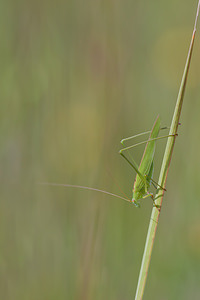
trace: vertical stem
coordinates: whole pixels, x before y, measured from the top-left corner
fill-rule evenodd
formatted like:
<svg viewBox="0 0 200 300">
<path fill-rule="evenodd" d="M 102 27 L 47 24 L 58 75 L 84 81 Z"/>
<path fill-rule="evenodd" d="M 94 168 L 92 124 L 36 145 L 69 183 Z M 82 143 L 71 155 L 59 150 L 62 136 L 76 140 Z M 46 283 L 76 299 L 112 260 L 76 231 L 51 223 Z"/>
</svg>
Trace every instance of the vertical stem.
<svg viewBox="0 0 200 300">
<path fill-rule="evenodd" d="M 173 116 L 169 134 L 174 136 L 168 138 L 164 155 L 160 173 L 158 184 L 163 187 L 165 187 L 168 172 L 171 159 L 178 128 L 179 121 L 182 107 L 185 89 L 189 70 L 192 53 L 194 42 L 196 30 L 196 26 L 198 17 L 200 4 L 200 0 L 199 1 L 196 15 L 194 28 L 190 45 L 184 70 L 175 108 Z M 143 297 L 147 276 L 151 257 L 153 247 L 156 233 L 160 212 L 161 207 L 164 194 L 164 190 L 158 189 L 156 194 L 155 199 L 156 206 L 160 207 L 160 209 L 153 207 L 149 225 L 146 241 L 142 262 L 140 271 L 136 293 L 135 300 L 141 300 Z"/>
</svg>

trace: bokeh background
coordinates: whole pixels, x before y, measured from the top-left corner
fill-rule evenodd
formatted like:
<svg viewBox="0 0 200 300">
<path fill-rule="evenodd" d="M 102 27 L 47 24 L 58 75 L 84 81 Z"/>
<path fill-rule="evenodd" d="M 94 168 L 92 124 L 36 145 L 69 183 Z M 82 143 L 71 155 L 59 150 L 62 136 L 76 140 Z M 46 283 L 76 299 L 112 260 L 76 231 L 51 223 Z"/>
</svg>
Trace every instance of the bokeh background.
<svg viewBox="0 0 200 300">
<path fill-rule="evenodd" d="M 6 300 L 67 299 L 84 300 L 97 299 L 134 299 L 138 276 L 153 202 L 148 198 L 142 201 L 142 207 L 138 209 L 118 199 L 93 192 L 75 189 L 37 185 L 41 182 L 70 183 L 100 188 L 120 194 L 119 186 L 130 198 L 135 174 L 128 164 L 118 154 L 122 138 L 150 129 L 157 115 L 161 117 L 163 127 L 170 125 L 193 27 L 197 1 L 176 0 L 160 1 L 101 0 L 14 1 L 9 0 L 0 2 L 0 41 L 0 108 L 1 136 L 0 161 L 1 165 L 0 238 L 0 299 Z M 200 257 L 200 165 L 199 161 L 200 133 L 200 21 L 199 23 L 179 130 L 167 183 L 167 191 L 164 198 L 144 299 L 199 299 Z M 159 141 L 156 150 L 154 180 L 158 177 L 165 141 Z M 133 151 L 133 155 L 139 163 L 144 147 L 140 146 Z"/>
</svg>

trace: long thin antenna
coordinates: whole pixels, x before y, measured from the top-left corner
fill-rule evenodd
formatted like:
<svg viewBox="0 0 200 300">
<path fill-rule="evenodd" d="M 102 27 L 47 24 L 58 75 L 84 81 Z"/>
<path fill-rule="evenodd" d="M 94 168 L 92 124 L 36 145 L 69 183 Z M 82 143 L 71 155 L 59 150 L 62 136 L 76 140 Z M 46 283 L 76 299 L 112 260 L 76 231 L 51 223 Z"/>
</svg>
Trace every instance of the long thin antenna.
<svg viewBox="0 0 200 300">
<path fill-rule="evenodd" d="M 38 183 L 41 185 L 58 186 L 68 187 L 75 188 L 83 189 L 99 192 L 110 195 L 111 196 L 116 197 L 120 199 L 124 200 L 130 203 L 132 203 L 130 202 L 132 201 L 127 198 L 122 197 L 118 195 L 114 194 L 113 193 L 102 190 L 95 188 L 83 186 L 67 184 L 63 184 L 53 183 L 43 182 L 45 183 Z"/>
</svg>

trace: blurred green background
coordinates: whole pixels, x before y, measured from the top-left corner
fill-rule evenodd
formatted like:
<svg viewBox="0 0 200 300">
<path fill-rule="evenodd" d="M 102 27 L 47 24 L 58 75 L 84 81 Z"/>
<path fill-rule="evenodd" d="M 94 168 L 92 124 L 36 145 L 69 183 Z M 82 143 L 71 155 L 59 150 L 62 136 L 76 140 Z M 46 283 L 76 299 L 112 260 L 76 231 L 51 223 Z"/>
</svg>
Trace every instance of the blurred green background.
<svg viewBox="0 0 200 300">
<path fill-rule="evenodd" d="M 6 300 L 41 299 L 110 300 L 134 299 L 137 281 L 153 202 L 147 198 L 138 209 L 120 200 L 93 192 L 60 187 L 40 186 L 38 182 L 70 183 L 100 188 L 120 194 L 116 181 L 130 198 L 135 174 L 118 153 L 121 138 L 150 129 L 157 115 L 161 117 L 163 127 L 170 125 L 194 23 L 197 1 L 176 0 L 162 1 L 99 0 L 15 1 L 0 1 L 0 63 L 0 99 L 1 145 L 0 152 L 1 172 L 0 233 L 0 299 Z M 200 193 L 199 189 L 200 175 L 199 169 L 200 125 L 200 26 L 199 22 L 180 126 L 167 183 L 167 191 L 164 198 L 144 299 L 199 299 L 200 257 Z M 157 143 L 154 179 L 158 177 L 165 141 Z M 144 147 L 139 147 L 132 152 L 138 163 Z"/>
</svg>

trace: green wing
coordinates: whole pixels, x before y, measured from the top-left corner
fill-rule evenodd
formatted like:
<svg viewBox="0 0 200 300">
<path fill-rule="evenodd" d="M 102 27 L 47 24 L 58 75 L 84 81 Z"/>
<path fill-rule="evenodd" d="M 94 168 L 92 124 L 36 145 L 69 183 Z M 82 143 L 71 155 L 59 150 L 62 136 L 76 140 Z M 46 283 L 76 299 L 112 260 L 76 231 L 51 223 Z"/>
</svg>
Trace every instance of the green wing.
<svg viewBox="0 0 200 300">
<path fill-rule="evenodd" d="M 151 141 L 147 142 L 139 167 L 139 171 L 143 176 L 147 175 L 147 188 L 150 184 L 150 178 L 152 177 L 153 171 L 153 162 L 155 150 L 155 144 L 156 140 Z M 133 189 L 136 193 L 140 191 L 144 196 L 145 192 L 145 183 L 143 179 L 137 173 L 136 179 L 134 183 L 134 187 Z M 154 124 L 150 134 L 149 139 L 156 139 L 158 136 L 160 129 L 160 119 L 158 115 Z"/>
</svg>

